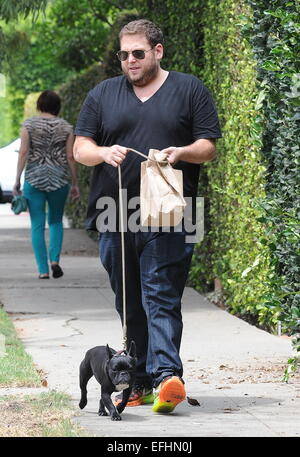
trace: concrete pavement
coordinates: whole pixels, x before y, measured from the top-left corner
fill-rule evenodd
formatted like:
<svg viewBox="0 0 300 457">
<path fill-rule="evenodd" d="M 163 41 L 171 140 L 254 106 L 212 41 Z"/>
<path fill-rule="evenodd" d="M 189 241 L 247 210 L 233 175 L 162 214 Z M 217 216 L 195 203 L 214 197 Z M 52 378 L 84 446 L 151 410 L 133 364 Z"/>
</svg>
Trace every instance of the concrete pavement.
<svg viewBox="0 0 300 457">
<path fill-rule="evenodd" d="M 181 354 L 185 370 L 185 378 L 188 396 L 198 400 L 201 406 L 192 406 L 185 402 L 179 405 L 173 413 L 167 416 L 152 413 L 151 406 L 128 408 L 122 413 L 123 421 L 117 423 L 97 415 L 100 391 L 98 383 L 92 378 L 88 385 L 88 404 L 83 411 L 78 410 L 77 422 L 87 430 L 88 435 L 104 437 L 236 437 L 277 437 L 300 436 L 300 378 L 299 373 L 292 377 L 289 385 L 281 382 L 284 365 L 291 354 L 291 344 L 289 339 L 272 335 L 254 327 L 218 308 L 191 288 L 186 288 L 183 299 L 184 329 Z M 108 343 L 116 349 L 122 349 L 122 332 L 119 319 L 114 309 L 114 300 L 107 275 L 99 263 L 97 245 L 81 230 L 66 229 L 61 264 L 66 274 L 60 279 L 38 280 L 30 242 L 28 219 L 24 213 L 24 223 L 0 208 L 0 300 L 13 319 L 19 335 L 38 367 L 44 370 L 48 383 L 48 388 L 68 392 L 77 406 L 80 396 L 78 381 L 78 368 L 86 350 L 94 346 Z M 12 393 L 11 389 L 0 389 L 0 395 Z"/>
</svg>

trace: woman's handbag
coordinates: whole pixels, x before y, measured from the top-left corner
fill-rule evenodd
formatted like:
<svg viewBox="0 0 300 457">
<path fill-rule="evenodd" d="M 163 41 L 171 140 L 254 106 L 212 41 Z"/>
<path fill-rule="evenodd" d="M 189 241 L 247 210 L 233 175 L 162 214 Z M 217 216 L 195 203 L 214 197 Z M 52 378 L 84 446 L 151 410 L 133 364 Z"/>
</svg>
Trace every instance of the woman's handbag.
<svg viewBox="0 0 300 457">
<path fill-rule="evenodd" d="M 17 215 L 21 213 L 22 212 L 27 211 L 27 202 L 25 197 L 21 195 L 16 195 L 18 196 L 14 196 L 12 201 L 11 204 L 11 210 Z"/>
</svg>

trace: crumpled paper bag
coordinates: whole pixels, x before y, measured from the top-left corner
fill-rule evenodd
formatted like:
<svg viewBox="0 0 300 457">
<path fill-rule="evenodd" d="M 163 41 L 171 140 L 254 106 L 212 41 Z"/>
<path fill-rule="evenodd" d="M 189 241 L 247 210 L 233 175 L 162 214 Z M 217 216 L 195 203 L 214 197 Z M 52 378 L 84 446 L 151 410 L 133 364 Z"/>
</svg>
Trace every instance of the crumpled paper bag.
<svg viewBox="0 0 300 457">
<path fill-rule="evenodd" d="M 141 209 L 141 226 L 158 227 L 177 226 L 182 219 L 186 203 L 183 194 L 183 175 L 182 171 L 173 168 L 166 159 L 168 155 L 156 149 L 150 149 L 148 159 L 141 163 L 140 203 Z"/>
</svg>

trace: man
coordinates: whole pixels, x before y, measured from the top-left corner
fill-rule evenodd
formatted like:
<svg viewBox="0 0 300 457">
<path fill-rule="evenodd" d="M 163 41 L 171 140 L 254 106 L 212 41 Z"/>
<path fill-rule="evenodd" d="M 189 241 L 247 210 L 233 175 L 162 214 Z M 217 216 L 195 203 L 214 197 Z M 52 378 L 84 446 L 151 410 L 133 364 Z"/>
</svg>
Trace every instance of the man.
<svg viewBox="0 0 300 457">
<path fill-rule="evenodd" d="M 95 166 L 91 187 L 87 218 L 87 228 L 95 230 L 97 218 L 100 212 L 95 205 L 100 196 L 111 196 L 118 202 L 118 166 L 122 165 L 122 187 L 127 190 L 128 199 L 139 195 L 141 158 L 127 148 L 132 148 L 148 154 L 150 148 L 161 150 L 166 153 L 170 164 L 183 171 L 184 181 L 184 196 L 196 198 L 199 173 L 199 164 L 215 158 L 215 139 L 221 136 L 217 115 L 209 92 L 197 77 L 163 69 L 160 65 L 163 54 L 163 35 L 160 29 L 150 21 L 142 19 L 128 23 L 120 32 L 120 50 L 117 54 L 120 61 L 124 75 L 103 81 L 90 91 L 82 107 L 75 132 L 74 156 L 77 161 L 88 166 Z M 138 362 L 136 383 L 128 405 L 134 406 L 153 401 L 152 388 L 156 389 L 153 410 L 157 412 L 171 412 L 185 397 L 182 363 L 179 354 L 182 330 L 181 300 L 193 252 L 193 244 L 185 242 L 186 231 L 153 231 L 149 230 L 135 233 L 127 231 L 125 235 L 126 268 L 127 338 L 136 342 Z M 122 285 L 120 232 L 100 232 L 100 258 L 109 275 L 111 284 L 116 296 L 116 307 L 122 321 Z M 117 395 L 116 402 L 121 401 Z"/>
</svg>

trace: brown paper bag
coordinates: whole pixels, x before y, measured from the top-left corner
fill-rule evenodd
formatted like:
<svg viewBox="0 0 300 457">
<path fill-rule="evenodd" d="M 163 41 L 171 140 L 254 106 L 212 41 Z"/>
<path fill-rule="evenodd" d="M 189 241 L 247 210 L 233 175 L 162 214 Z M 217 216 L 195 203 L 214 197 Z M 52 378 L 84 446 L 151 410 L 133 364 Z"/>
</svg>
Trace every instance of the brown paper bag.
<svg viewBox="0 0 300 457">
<path fill-rule="evenodd" d="M 150 149 L 149 153 L 148 160 L 141 163 L 141 180 L 140 191 L 141 223 L 142 226 L 158 227 L 175 226 L 179 224 L 183 217 L 184 209 L 186 205 L 183 195 L 183 174 L 181 170 L 174 169 L 166 160 L 167 154 L 162 153 L 158 150 Z"/>
</svg>

